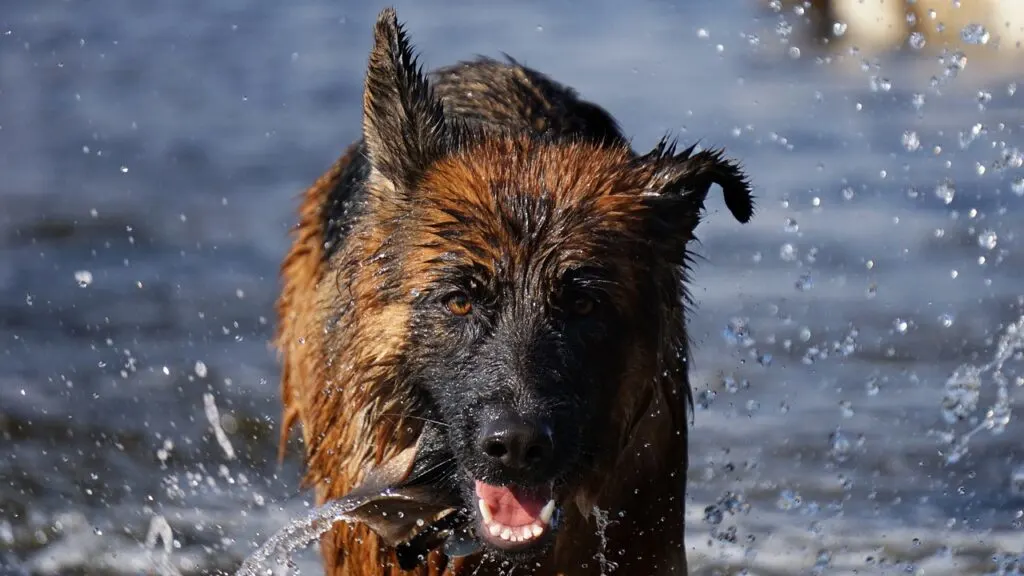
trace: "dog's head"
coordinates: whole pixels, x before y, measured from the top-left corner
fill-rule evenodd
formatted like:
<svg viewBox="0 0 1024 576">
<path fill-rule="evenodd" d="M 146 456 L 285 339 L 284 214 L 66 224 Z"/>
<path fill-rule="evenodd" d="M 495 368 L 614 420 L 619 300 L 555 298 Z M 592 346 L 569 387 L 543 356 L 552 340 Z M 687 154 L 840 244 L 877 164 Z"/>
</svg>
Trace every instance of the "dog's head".
<svg viewBox="0 0 1024 576">
<path fill-rule="evenodd" d="M 748 185 L 739 169 L 716 152 L 677 151 L 665 141 L 645 156 L 635 155 L 626 145 L 551 138 L 481 127 L 447 115 L 419 67 L 393 10 L 385 10 L 377 21 L 364 94 L 364 140 L 370 165 L 368 222 L 359 241 L 377 243 L 366 269 L 380 288 L 371 307 L 383 322 L 401 322 L 402 347 L 395 371 L 415 401 L 407 403 L 408 418 L 426 423 L 443 433 L 444 441 L 430 456 L 448 465 L 448 479 L 460 497 L 477 539 L 493 553 L 520 560 L 539 554 L 551 540 L 553 518 L 561 504 L 577 500 L 580 491 L 597 483 L 596 475 L 613 474 L 606 456 L 620 451 L 656 381 L 666 377 L 685 387 L 684 275 L 688 242 L 692 240 L 710 185 L 722 186 L 729 210 L 744 223 L 754 210 Z"/>
</svg>

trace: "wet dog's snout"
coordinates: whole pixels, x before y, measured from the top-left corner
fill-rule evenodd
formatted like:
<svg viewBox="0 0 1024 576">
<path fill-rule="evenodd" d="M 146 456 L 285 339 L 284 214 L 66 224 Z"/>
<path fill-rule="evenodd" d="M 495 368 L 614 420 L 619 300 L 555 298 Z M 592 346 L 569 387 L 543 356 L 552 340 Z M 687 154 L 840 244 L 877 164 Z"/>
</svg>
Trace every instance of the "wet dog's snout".
<svg viewBox="0 0 1024 576">
<path fill-rule="evenodd" d="M 485 458 L 493 463 L 512 470 L 523 470 L 549 467 L 554 451 L 554 438 L 550 427 L 537 420 L 509 411 L 503 411 L 488 420 L 481 428 L 478 438 L 479 451 Z"/>
</svg>

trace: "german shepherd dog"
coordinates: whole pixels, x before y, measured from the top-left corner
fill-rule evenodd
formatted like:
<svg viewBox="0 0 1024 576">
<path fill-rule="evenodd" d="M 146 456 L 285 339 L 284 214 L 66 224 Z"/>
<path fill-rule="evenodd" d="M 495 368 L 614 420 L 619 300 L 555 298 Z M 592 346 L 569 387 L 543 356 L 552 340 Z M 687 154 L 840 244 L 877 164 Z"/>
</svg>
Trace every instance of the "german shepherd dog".
<svg viewBox="0 0 1024 576">
<path fill-rule="evenodd" d="M 716 150 L 680 150 L 666 138 L 646 154 L 635 153 L 610 114 L 570 89 L 512 60 L 478 59 L 424 74 L 393 8 L 379 14 L 364 83 L 362 136 L 304 195 L 291 249 L 283 262 L 276 345 L 282 354 L 283 450 L 291 427 L 301 422 L 308 484 L 321 504 L 370 487 L 392 503 L 365 509 L 361 522 L 337 525 L 320 541 L 327 572 L 332 575 L 395 574 L 599 574 L 613 569 L 627 575 L 685 574 L 684 519 L 690 391 L 686 326 L 689 249 L 712 183 L 722 187 L 727 208 L 741 223 L 750 220 L 754 208 L 750 187 L 739 167 Z"/>
</svg>

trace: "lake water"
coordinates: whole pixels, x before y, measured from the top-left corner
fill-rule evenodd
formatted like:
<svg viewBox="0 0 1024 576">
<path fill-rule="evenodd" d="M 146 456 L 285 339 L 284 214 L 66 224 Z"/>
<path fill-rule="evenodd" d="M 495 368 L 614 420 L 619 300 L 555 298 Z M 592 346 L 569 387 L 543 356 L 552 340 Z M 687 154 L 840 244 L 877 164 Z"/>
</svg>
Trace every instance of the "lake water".
<svg viewBox="0 0 1024 576">
<path fill-rule="evenodd" d="M 1008 405 L 1024 398 L 1020 354 L 994 369 L 946 384 L 959 365 L 985 367 L 996 355 L 999 340 L 1024 313 L 1023 182 L 1024 74 L 993 73 L 983 61 L 912 53 L 880 59 L 847 55 L 837 61 L 790 44 L 792 15 L 760 11 L 752 0 L 704 2 L 591 2 L 585 10 L 565 1 L 484 2 L 399 2 L 399 12 L 429 68 L 477 54 L 508 54 L 561 80 L 610 110 L 642 150 L 666 132 L 726 148 L 744 163 L 755 185 L 761 210 L 750 225 L 735 224 L 717 196 L 710 201 L 695 278 L 693 382 L 702 404 L 694 414 L 688 544 L 694 574 L 1003 574 L 1024 560 L 1024 426 L 1019 418 L 976 433 L 959 461 L 949 464 L 950 442 L 982 422 L 1003 377 Z M 206 573 L 233 569 L 276 529 L 307 511 L 313 496 L 296 485 L 301 469 L 294 453 L 277 466 L 278 364 L 269 347 L 279 266 L 299 195 L 358 134 L 361 81 L 377 7 L 316 0 L 270 3 L 5 0 L 0 21 L 0 574 Z M 316 574 L 319 557 L 311 550 L 297 559 L 304 574 Z M 953 425 L 943 419 L 946 410 L 966 417 Z"/>
</svg>

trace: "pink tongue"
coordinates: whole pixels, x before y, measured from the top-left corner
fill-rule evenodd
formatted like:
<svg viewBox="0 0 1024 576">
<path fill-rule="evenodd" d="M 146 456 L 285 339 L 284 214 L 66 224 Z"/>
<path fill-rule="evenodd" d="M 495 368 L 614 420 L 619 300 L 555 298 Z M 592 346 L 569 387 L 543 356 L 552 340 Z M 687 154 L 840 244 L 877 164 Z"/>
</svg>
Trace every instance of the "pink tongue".
<svg viewBox="0 0 1024 576">
<path fill-rule="evenodd" d="M 477 496 L 485 502 L 491 512 L 494 521 L 503 525 L 513 527 L 529 525 L 537 521 L 541 511 L 549 499 L 538 492 L 528 492 L 514 486 L 499 487 L 490 485 L 477 480 L 475 486 Z"/>
</svg>

